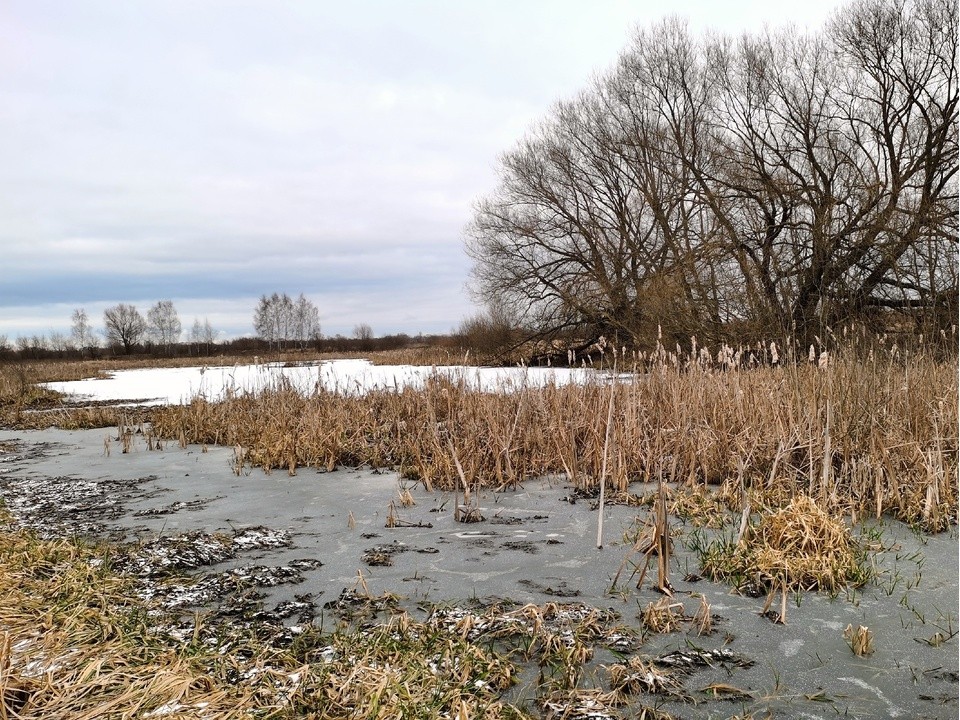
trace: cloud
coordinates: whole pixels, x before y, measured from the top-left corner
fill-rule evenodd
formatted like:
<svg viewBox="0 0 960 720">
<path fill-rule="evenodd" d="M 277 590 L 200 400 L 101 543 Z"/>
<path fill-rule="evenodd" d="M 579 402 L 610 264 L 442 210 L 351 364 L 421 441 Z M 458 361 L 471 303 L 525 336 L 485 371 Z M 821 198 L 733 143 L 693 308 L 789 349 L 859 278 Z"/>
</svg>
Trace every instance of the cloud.
<svg viewBox="0 0 960 720">
<path fill-rule="evenodd" d="M 462 290 L 469 268 L 460 243 L 474 200 L 493 188 L 495 162 L 556 99 L 576 93 L 595 72 L 613 63 L 633 24 L 660 18 L 662 5 L 648 1 L 552 2 L 443 2 L 432 0 L 297 3 L 159 0 L 141 2 L 12 0 L 0 7 L 0 243 L 0 335 L 67 330 L 72 307 L 135 300 L 145 305 L 167 297 L 199 314 L 201 302 L 249 304 L 262 292 L 302 292 L 321 298 L 330 323 L 365 321 L 381 332 L 450 329 L 471 307 Z M 762 18 L 824 17 L 831 4 L 780 7 L 745 2 L 700 4 L 685 0 L 673 10 L 737 27 L 757 27 Z M 223 311 L 223 326 L 237 333 L 250 332 L 240 310 Z"/>
</svg>

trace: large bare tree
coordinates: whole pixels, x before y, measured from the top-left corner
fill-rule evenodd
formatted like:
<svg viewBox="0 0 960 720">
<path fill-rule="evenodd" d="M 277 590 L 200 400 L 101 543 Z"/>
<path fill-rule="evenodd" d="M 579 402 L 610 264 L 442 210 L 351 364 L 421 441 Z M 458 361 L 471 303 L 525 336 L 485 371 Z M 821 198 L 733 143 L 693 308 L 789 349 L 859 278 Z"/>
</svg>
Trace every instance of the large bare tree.
<svg viewBox="0 0 960 720">
<path fill-rule="evenodd" d="M 466 245 L 474 261 L 473 284 L 478 297 L 489 305 L 501 304 L 545 336 L 573 327 L 588 335 L 602 333 L 637 342 L 660 323 L 676 335 L 733 333 L 784 338 L 805 346 L 832 324 L 849 319 L 868 319 L 881 309 L 918 310 L 926 317 L 957 314 L 957 151 L 956 0 L 862 0 L 839 11 L 822 33 L 770 32 L 757 36 L 696 38 L 682 22 L 671 20 L 637 33 L 616 67 L 574 101 L 563 103 L 514 150 L 502 156 L 498 190 L 477 204 Z"/>
<path fill-rule="evenodd" d="M 143 338 L 147 328 L 145 320 L 134 305 L 121 303 L 108 308 L 104 312 L 104 331 L 107 341 L 110 345 L 123 347 L 125 353 L 130 354 L 133 349 Z"/>
</svg>

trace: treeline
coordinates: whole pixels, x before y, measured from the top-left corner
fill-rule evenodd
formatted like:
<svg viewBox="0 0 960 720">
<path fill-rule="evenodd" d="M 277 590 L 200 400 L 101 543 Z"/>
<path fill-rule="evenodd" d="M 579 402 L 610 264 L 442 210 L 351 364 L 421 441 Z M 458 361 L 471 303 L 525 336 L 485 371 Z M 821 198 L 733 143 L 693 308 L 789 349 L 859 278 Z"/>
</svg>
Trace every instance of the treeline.
<svg viewBox="0 0 960 720">
<path fill-rule="evenodd" d="M 0 358 L 44 359 L 53 358 L 64 359 L 94 357 L 113 354 L 197 355 L 212 354 L 218 345 L 218 334 L 207 318 L 196 318 L 189 330 L 185 333 L 178 313 L 172 301 L 163 299 L 149 308 L 145 316 L 132 304 L 120 303 L 104 310 L 102 326 L 98 329 L 92 323 L 90 316 L 84 308 L 76 308 L 71 315 L 71 331 L 68 335 L 54 330 L 45 335 L 20 336 L 11 343 L 5 335 L 0 335 Z"/>
<path fill-rule="evenodd" d="M 72 312 L 70 334 L 54 331 L 44 335 L 21 336 L 12 342 L 0 334 L 0 359 L 76 359 L 123 355 L 174 356 L 256 355 L 268 357 L 273 353 L 297 351 L 330 352 L 376 352 L 421 347 L 459 348 L 467 339 L 455 333 L 448 335 L 411 335 L 400 333 L 377 337 L 368 323 L 357 324 L 349 337 L 339 334 L 329 337 L 322 335 L 317 306 L 302 294 L 295 299 L 284 292 L 261 296 L 253 314 L 255 336 L 226 339 L 215 329 L 207 318 L 196 318 L 186 332 L 172 300 L 161 300 L 149 308 L 145 315 L 133 304 L 120 303 L 104 310 L 101 327 L 94 327 L 85 309 L 77 308 Z"/>
<path fill-rule="evenodd" d="M 466 247 L 474 262 L 472 288 L 492 316 L 476 319 L 491 339 L 591 342 L 602 335 L 617 345 L 688 344 L 692 335 L 707 343 L 773 341 L 801 348 L 824 341 L 829 330 L 855 323 L 882 332 L 948 333 L 958 314 L 957 201 L 957 0 L 860 0 L 838 11 L 822 32 L 807 35 L 793 29 L 739 36 L 694 36 L 682 21 L 670 20 L 637 32 L 615 66 L 573 100 L 563 102 L 516 147 L 500 158 L 498 189 L 476 205 Z"/>
</svg>

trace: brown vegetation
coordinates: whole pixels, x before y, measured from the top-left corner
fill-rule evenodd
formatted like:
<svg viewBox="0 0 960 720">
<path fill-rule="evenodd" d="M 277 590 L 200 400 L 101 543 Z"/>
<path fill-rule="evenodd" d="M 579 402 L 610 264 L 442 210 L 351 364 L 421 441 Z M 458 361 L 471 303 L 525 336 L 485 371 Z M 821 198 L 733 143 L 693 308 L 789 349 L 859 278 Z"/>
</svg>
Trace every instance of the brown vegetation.
<svg viewBox="0 0 960 720">
<path fill-rule="evenodd" d="M 70 540 L 42 541 L 23 531 L 0 528 L 0 718 L 70 720 L 130 717 L 203 717 L 212 720 L 253 717 L 291 718 L 406 717 L 522 718 L 526 715 L 497 699 L 513 683 L 514 664 L 442 627 L 415 622 L 404 613 L 358 631 L 341 628 L 326 636 L 317 627 L 305 627 L 291 644 L 269 642 L 241 629 L 209 627 L 206 617 L 196 616 L 183 632 L 171 630 L 176 618 L 135 597 L 134 578 L 111 571 L 111 549 L 80 545 Z"/>
<path fill-rule="evenodd" d="M 423 390 L 377 391 L 361 397 L 321 391 L 307 398 L 281 384 L 258 394 L 236 394 L 217 404 L 198 399 L 188 405 L 133 412 L 109 407 L 65 407 L 55 394 L 37 387 L 36 382 L 91 377 L 107 371 L 145 366 L 141 360 L 13 363 L 0 364 L 0 423 L 25 427 L 105 427 L 154 420 L 154 434 L 180 442 L 240 446 L 245 462 L 268 470 L 367 464 L 392 468 L 429 488 L 481 487 L 508 489 L 539 475 L 563 475 L 581 491 L 595 493 L 605 466 L 609 494 L 624 494 L 630 482 L 663 480 L 679 484 L 671 499 L 693 513 L 696 497 L 741 510 L 744 489 L 779 507 L 802 492 L 830 512 L 850 513 L 854 519 L 885 514 L 941 530 L 955 517 L 957 500 L 958 385 L 955 359 L 939 360 L 918 351 L 906 357 L 895 347 L 884 350 L 882 344 L 862 358 L 843 353 L 815 358 L 818 362 L 751 367 L 751 352 L 725 349 L 708 363 L 704 349 L 687 353 L 620 354 L 617 362 L 635 373 L 613 387 L 615 411 L 608 438 L 607 427 L 611 390 L 599 375 L 593 384 L 487 393 L 445 379 L 433 379 Z M 380 363 L 462 361 L 437 348 L 372 355 Z M 167 359 L 146 366 L 190 365 L 190 358 Z M 754 348 L 754 356 L 771 361 L 769 349 Z M 720 495 L 699 492 L 706 486 L 720 486 Z M 245 359 L 223 357 L 217 362 L 226 365 Z"/>
<path fill-rule="evenodd" d="M 957 499 L 957 367 L 919 355 L 905 359 L 873 356 L 866 360 L 839 358 L 795 366 L 721 370 L 698 365 L 695 358 L 637 359 L 636 375 L 617 386 L 607 472 L 611 493 L 624 492 L 630 482 L 664 480 L 695 488 L 708 484 L 729 488 L 728 497 L 740 499 L 742 488 L 758 491 L 782 504 L 803 493 L 827 510 L 860 517 L 886 514 L 941 530 L 954 518 Z M 153 414 L 156 434 L 193 443 L 238 445 L 247 449 L 249 462 L 266 470 L 365 464 L 396 467 L 402 475 L 432 488 L 453 490 L 460 483 L 497 489 L 512 488 L 532 477 L 561 474 L 582 491 L 595 492 L 602 473 L 610 390 L 601 383 L 494 393 L 472 390 L 462 383 L 435 378 L 422 390 L 380 391 L 358 397 L 319 390 L 308 398 L 281 384 L 258 394 L 237 394 L 217 404 L 198 399 L 186 406 L 161 408 Z"/>
<path fill-rule="evenodd" d="M 755 523 L 746 525 L 736 541 L 720 540 L 698 549 L 704 574 L 714 579 L 732 581 L 739 586 L 769 593 L 764 613 L 770 608 L 777 593 L 781 595 L 780 623 L 785 621 L 787 592 L 792 591 L 819 590 L 836 593 L 848 585 L 861 586 L 870 579 L 871 574 L 866 561 L 866 552 L 853 537 L 843 520 L 830 515 L 808 496 L 801 494 L 783 508 L 762 514 Z"/>
</svg>

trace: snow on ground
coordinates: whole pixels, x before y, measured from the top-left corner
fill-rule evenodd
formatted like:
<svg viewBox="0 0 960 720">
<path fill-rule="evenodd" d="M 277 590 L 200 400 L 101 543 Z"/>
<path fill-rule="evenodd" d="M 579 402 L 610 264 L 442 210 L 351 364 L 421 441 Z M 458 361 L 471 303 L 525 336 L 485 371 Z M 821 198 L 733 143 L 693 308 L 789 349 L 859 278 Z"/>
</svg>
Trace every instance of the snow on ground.
<svg viewBox="0 0 960 720">
<path fill-rule="evenodd" d="M 317 387 L 345 393 L 363 393 L 376 389 L 401 389 L 405 387 L 421 388 L 428 378 L 435 375 L 465 382 L 468 386 L 487 391 L 505 391 L 556 384 L 584 383 L 597 376 L 592 370 L 560 368 L 506 368 L 451 366 L 374 365 L 368 361 L 358 359 L 287 365 L 276 363 L 229 366 L 137 369 L 112 372 L 108 378 L 46 383 L 46 387 L 73 397 L 76 401 L 139 401 L 151 405 L 185 403 L 200 395 L 212 401 L 222 398 L 228 390 L 238 393 L 254 392 L 276 385 L 282 379 L 304 394 L 312 393 Z"/>
</svg>

